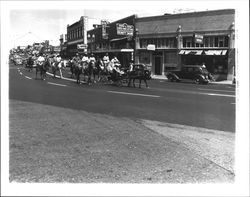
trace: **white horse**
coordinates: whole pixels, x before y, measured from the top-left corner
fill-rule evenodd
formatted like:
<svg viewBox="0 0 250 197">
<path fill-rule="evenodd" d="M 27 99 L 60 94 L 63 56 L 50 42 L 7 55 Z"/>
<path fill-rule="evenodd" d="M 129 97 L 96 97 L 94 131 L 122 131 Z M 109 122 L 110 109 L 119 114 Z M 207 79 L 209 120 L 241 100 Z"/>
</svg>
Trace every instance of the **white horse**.
<svg viewBox="0 0 250 197">
<path fill-rule="evenodd" d="M 56 75 L 56 71 L 59 71 L 60 74 L 60 78 L 64 77 L 62 75 L 62 68 L 64 68 L 64 62 L 62 61 L 59 62 L 54 62 L 51 64 L 52 68 L 52 72 L 54 76 L 55 79 Z"/>
</svg>

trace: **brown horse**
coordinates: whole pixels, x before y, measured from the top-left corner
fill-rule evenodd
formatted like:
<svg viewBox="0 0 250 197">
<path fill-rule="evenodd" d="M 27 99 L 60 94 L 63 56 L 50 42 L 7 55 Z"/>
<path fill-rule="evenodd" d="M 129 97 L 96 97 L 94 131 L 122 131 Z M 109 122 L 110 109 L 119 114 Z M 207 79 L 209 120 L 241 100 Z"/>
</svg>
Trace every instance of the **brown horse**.
<svg viewBox="0 0 250 197">
<path fill-rule="evenodd" d="M 129 72 L 128 73 L 128 77 L 129 81 L 128 83 L 128 87 L 130 87 L 131 81 L 132 79 L 133 81 L 133 87 L 135 87 L 135 80 L 138 79 L 139 81 L 139 88 L 141 88 L 141 83 L 142 79 L 144 81 L 147 88 L 148 88 L 147 80 L 150 80 L 151 78 L 151 72 L 148 70 L 144 69 L 144 66 L 139 64 L 140 65 L 134 65 L 134 70 Z"/>
</svg>

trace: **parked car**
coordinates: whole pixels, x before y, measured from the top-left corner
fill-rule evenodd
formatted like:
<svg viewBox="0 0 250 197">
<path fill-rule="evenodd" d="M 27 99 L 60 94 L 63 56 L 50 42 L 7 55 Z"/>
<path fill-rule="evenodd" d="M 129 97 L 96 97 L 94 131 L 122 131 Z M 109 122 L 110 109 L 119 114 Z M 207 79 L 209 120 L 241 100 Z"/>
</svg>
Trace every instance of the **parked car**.
<svg viewBox="0 0 250 197">
<path fill-rule="evenodd" d="M 182 80 L 191 80 L 195 82 L 197 84 L 207 84 L 211 81 L 209 80 L 213 80 L 212 74 L 208 72 L 206 68 L 200 65 L 186 65 L 182 67 L 181 70 L 170 71 L 166 73 L 166 77 L 167 77 L 169 81 L 174 82 L 172 81 L 176 81 L 178 82 Z"/>
</svg>

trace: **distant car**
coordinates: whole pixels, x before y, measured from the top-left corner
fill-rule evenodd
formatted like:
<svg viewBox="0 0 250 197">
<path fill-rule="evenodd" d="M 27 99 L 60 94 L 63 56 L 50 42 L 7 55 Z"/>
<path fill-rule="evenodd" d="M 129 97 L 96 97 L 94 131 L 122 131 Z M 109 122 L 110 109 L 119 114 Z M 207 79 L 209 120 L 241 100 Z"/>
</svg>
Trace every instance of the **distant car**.
<svg viewBox="0 0 250 197">
<path fill-rule="evenodd" d="M 167 77 L 169 81 L 174 82 L 172 81 L 176 81 L 178 82 L 184 79 L 185 80 L 191 80 L 195 82 L 197 84 L 208 84 L 213 77 L 212 76 L 207 70 L 206 68 L 200 65 L 186 65 L 182 67 L 181 70 L 170 71 L 166 73 L 166 77 Z"/>
</svg>

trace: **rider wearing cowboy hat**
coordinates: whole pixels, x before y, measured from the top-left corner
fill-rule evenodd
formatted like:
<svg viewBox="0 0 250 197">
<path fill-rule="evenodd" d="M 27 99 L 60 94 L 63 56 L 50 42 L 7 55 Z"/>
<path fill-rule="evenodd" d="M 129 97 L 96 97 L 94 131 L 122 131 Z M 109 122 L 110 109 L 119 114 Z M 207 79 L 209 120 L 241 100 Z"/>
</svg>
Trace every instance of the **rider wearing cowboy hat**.
<svg viewBox="0 0 250 197">
<path fill-rule="evenodd" d="M 96 60 L 93 53 L 90 55 L 89 61 L 97 62 L 96 61 Z"/>
</svg>

